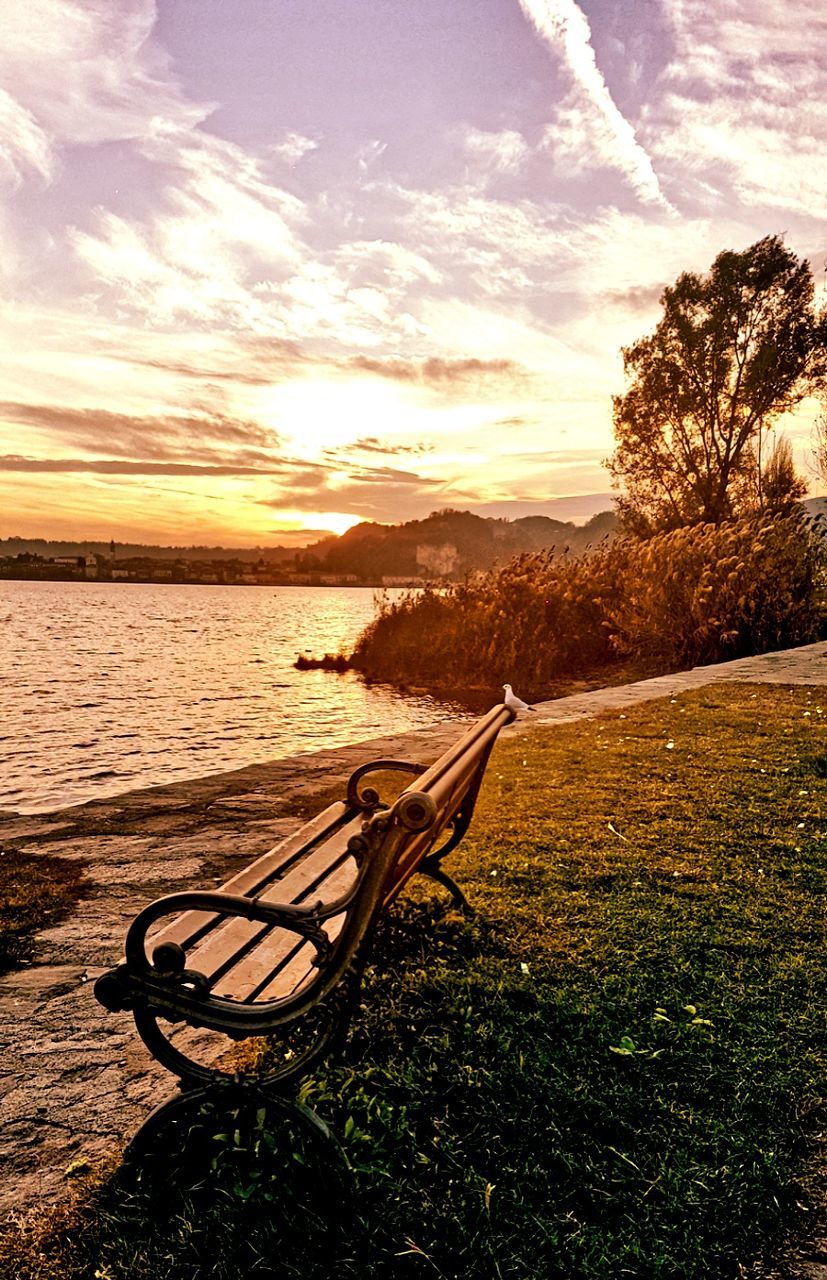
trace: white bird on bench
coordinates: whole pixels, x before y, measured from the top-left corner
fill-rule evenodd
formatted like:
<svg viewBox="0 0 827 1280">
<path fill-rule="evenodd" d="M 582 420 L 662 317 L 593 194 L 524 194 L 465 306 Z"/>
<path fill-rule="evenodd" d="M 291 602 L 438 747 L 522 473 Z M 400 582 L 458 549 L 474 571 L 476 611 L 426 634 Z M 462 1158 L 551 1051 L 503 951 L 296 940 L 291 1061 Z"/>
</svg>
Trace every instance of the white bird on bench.
<svg viewBox="0 0 827 1280">
<path fill-rule="evenodd" d="M 520 711 L 535 711 L 536 709 L 525 702 L 516 695 L 514 693 L 511 685 L 507 683 L 503 687 L 505 692 L 504 705 L 515 712 Z"/>
</svg>

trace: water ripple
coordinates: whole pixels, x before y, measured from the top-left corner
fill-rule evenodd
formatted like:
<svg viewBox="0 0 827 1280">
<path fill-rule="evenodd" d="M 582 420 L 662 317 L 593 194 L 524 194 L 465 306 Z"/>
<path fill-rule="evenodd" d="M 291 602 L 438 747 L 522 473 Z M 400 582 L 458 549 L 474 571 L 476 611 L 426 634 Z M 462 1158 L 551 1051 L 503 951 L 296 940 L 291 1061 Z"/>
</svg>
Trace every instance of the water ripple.
<svg viewBox="0 0 827 1280">
<path fill-rule="evenodd" d="M 18 582 L 0 581 L 0 658 L 4 675 L 0 687 L 0 723 L 4 728 L 0 758 L 0 807 L 24 813 L 46 812 L 139 787 L 198 777 L 303 751 L 333 747 L 466 714 L 461 706 L 422 696 L 405 698 L 386 686 L 366 685 L 351 673 L 297 672 L 292 665 L 298 653 L 310 648 L 317 653 L 349 648 L 374 611 L 373 589 L 185 587 L 136 584 Z"/>
</svg>

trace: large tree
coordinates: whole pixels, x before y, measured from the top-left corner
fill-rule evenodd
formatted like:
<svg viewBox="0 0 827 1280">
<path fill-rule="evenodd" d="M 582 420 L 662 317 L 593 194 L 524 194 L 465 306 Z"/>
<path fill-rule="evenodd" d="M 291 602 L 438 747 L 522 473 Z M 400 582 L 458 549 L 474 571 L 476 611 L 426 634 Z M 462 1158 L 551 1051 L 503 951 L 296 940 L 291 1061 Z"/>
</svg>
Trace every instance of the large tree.
<svg viewBox="0 0 827 1280">
<path fill-rule="evenodd" d="M 701 521 L 718 523 L 762 502 L 766 458 L 762 457 L 764 434 L 778 416 L 823 387 L 827 368 L 827 319 L 816 311 L 810 265 L 790 252 L 779 237 L 766 237 L 742 252 L 726 251 L 718 256 L 707 274 L 684 273 L 662 294 L 663 315 L 654 333 L 622 350 L 629 389 L 614 399 L 614 425 L 617 447 L 608 464 L 621 493 L 617 504 L 626 527 L 642 533 Z"/>
</svg>

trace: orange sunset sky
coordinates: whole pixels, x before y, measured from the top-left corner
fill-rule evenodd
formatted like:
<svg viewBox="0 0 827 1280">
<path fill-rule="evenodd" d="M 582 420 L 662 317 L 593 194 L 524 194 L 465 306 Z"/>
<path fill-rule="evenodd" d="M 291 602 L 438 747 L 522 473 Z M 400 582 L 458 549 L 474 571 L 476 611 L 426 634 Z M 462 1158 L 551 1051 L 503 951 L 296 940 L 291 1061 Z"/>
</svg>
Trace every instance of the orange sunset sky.
<svg viewBox="0 0 827 1280">
<path fill-rule="evenodd" d="M 367 518 L 396 523 L 447 505 L 501 517 L 537 513 L 582 518 L 610 504 L 603 460 L 611 450 L 611 395 L 623 387 L 620 347 L 655 327 L 661 290 L 684 269 L 706 269 L 717 253 L 777 232 L 811 262 L 822 297 L 825 259 L 825 16 L 820 3 L 674 0 L 450 0 L 197 0 L 6 0 L 0 54 L 0 232 L 3 303 L 0 319 L 0 535 L 236 544 L 301 542 Z M 804 470 L 816 405 L 807 402 L 785 426 Z"/>
</svg>

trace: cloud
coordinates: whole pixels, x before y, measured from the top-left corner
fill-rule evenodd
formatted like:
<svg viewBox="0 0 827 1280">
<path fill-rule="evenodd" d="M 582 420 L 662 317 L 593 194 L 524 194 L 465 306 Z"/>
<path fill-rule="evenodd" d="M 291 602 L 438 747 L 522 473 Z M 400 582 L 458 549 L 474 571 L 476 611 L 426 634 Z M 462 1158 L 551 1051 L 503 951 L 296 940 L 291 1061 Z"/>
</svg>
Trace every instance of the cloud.
<svg viewBox="0 0 827 1280">
<path fill-rule="evenodd" d="M 336 242 L 327 248 L 310 248 L 305 236 L 319 233 L 320 212 L 266 181 L 262 165 L 240 147 L 204 134 L 189 138 L 165 138 L 142 146 L 143 154 L 176 180 L 166 185 L 157 206 L 144 220 L 100 210 L 93 230 L 72 229 L 69 242 L 88 273 L 93 274 L 105 304 L 173 330 L 184 324 L 278 342 L 311 342 L 317 351 L 322 347 L 375 348 L 425 336 L 411 309 L 411 295 L 421 288 L 441 284 L 441 274 L 425 256 L 391 239 L 348 239 L 346 227 L 330 228 Z"/>
<path fill-rule="evenodd" d="M 439 391 L 445 391 L 457 387 L 466 391 L 490 381 L 511 386 L 524 383 L 530 379 L 528 371 L 511 359 L 494 359 L 430 357 L 420 361 L 358 356 L 347 361 L 344 367 L 400 383 L 420 385 Z"/>
<path fill-rule="evenodd" d="M 519 172 L 531 151 L 523 135 L 516 130 L 508 129 L 492 132 L 482 131 L 470 126 L 465 131 L 462 140 L 462 145 L 466 153 L 483 168 L 493 172 L 511 174 Z"/>
<path fill-rule="evenodd" d="M 45 179 L 50 179 L 54 169 L 54 158 L 49 139 L 31 112 L 4 90 L 0 88 L 0 172 L 13 187 L 21 186 L 28 170 L 33 170 Z"/>
<path fill-rule="evenodd" d="M 433 478 L 427 478 L 413 472 L 387 467 L 365 468 L 349 474 L 351 479 L 366 483 L 381 483 L 406 484 L 422 486 L 430 486 L 441 483 Z"/>
<path fill-rule="evenodd" d="M 620 308 L 628 312 L 637 313 L 650 313 L 661 297 L 666 280 L 663 284 L 633 286 L 621 289 L 610 289 L 605 292 L 604 299 L 610 306 Z"/>
<path fill-rule="evenodd" d="M 677 236 L 673 224 L 652 221 L 650 213 L 622 211 L 612 204 L 596 206 L 587 217 L 570 205 L 523 198 L 507 200 L 485 196 L 471 183 L 441 191 L 420 192 L 398 187 L 393 192 L 405 210 L 400 220 L 407 239 L 450 275 L 454 295 L 443 289 L 439 297 L 467 298 L 469 276 L 491 306 L 501 302 L 520 308 L 521 320 L 541 326 L 546 306 L 550 315 L 558 314 L 561 295 L 576 294 L 578 307 L 582 312 L 584 291 L 591 311 L 596 293 L 621 278 L 631 287 L 664 278 L 664 262 L 679 269 L 690 245 L 694 248 L 700 224 L 688 222 Z"/>
<path fill-rule="evenodd" d="M 229 383 L 256 387 L 269 385 L 290 379 L 313 367 L 316 361 L 295 341 L 273 337 L 254 337 L 242 338 L 228 347 L 214 346 L 206 359 L 197 360 L 184 358 L 150 357 L 136 349 L 113 353 L 114 357 L 129 365 L 151 369 L 177 377 L 209 384 Z"/>
<path fill-rule="evenodd" d="M 408 209 L 402 220 L 409 240 L 436 261 L 453 286 L 422 300 L 418 314 L 428 330 L 431 343 L 449 354 L 462 344 L 479 358 L 511 358 L 535 375 L 535 389 L 581 377 L 581 400 L 593 393 L 595 378 L 614 377 L 612 362 L 620 346 L 632 340 L 649 296 L 653 309 L 664 286 L 685 269 L 705 269 L 723 245 L 744 243 L 745 227 L 732 210 L 713 220 L 706 217 L 685 218 L 679 226 L 642 209 L 622 210 L 613 205 L 596 206 L 586 217 L 567 204 L 549 204 L 527 199 L 493 199 L 468 184 L 445 191 L 415 192 L 396 187 L 395 196 Z"/>
<path fill-rule="evenodd" d="M 575 89 L 561 110 L 557 123 L 547 131 L 545 142 L 569 162 L 586 152 L 591 155 L 592 165 L 609 166 L 622 172 L 643 201 L 671 208 L 662 193 L 649 156 L 638 141 L 633 127 L 618 109 L 596 61 L 588 19 L 574 0 L 520 0 L 521 8 L 540 36 L 558 53 L 574 81 Z"/>
<path fill-rule="evenodd" d="M 105 475 L 135 475 L 158 476 L 170 475 L 189 476 L 248 476 L 277 474 L 285 469 L 281 467 L 260 467 L 237 465 L 208 464 L 204 465 L 185 463 L 72 458 L 33 458 L 15 455 L 0 455 L 0 471 L 39 473 L 91 473 Z"/>
<path fill-rule="evenodd" d="M 429 257 L 415 251 L 410 245 L 386 238 L 345 240 L 331 253 L 331 261 L 342 278 L 356 285 L 375 285 L 381 280 L 384 291 L 392 291 L 395 297 L 401 296 L 401 291 L 412 285 L 423 284 L 438 286 L 444 282 L 442 274 Z M 384 190 L 377 188 L 376 195 L 381 198 Z"/>
<path fill-rule="evenodd" d="M 357 153 L 357 161 L 359 169 L 364 173 L 374 166 L 387 149 L 387 142 L 383 142 L 379 140 L 371 140 L 362 146 Z"/>
<path fill-rule="evenodd" d="M 513 388 L 528 384 L 534 376 L 516 361 L 503 358 L 482 359 L 474 357 L 426 357 L 418 360 L 376 356 L 330 357 L 312 354 L 295 343 L 255 339 L 241 344 L 230 367 L 223 368 L 208 364 L 200 365 L 185 361 L 154 360 L 126 355 L 125 360 L 205 383 L 236 383 L 252 386 L 266 386 L 289 381 L 298 376 L 307 377 L 369 376 L 405 385 L 423 387 L 442 394 L 465 393 L 486 387 Z"/>
<path fill-rule="evenodd" d="M 314 512 L 332 511 L 365 519 L 393 523 L 427 514 L 433 507 L 451 501 L 464 501 L 465 494 L 447 481 L 391 467 L 352 467 L 343 473 L 340 463 L 303 469 L 296 463 L 296 471 L 282 480 L 275 495 L 260 500 L 263 505 L 272 509 Z"/>
<path fill-rule="evenodd" d="M 67 144 L 88 144 L 190 130 L 208 115 L 211 107 L 187 101 L 172 77 L 168 58 L 150 36 L 157 17 L 155 0 L 128 0 L 121 4 L 94 4 L 57 0 L 5 0 L 3 7 L 3 40 L 0 49 L 0 79 L 5 87 L 4 103 L 0 115 L 0 145 L 6 158 L 6 171 L 19 176 L 21 166 L 32 166 L 45 178 L 54 175 L 56 154 Z"/>
<path fill-rule="evenodd" d="M 140 87 L 131 115 L 133 148 L 152 166 L 157 190 L 138 215 L 102 209 L 91 226 L 76 226 L 69 238 L 83 272 L 86 300 L 102 314 L 172 332 L 208 332 L 237 340 L 240 357 L 221 368 L 191 360 L 162 360 L 153 366 L 207 383 L 262 387 L 299 376 L 363 373 L 448 396 L 486 390 L 513 393 L 521 376 L 511 352 L 502 355 L 513 367 L 482 368 L 498 357 L 455 334 L 443 355 L 444 333 L 431 330 L 433 297 L 461 298 L 489 310 L 485 321 L 516 336 L 515 315 L 532 338 L 539 365 L 547 365 L 549 339 L 543 332 L 544 313 L 560 312 L 560 268 L 569 254 L 567 242 L 583 224 L 565 205 L 486 200 L 471 186 L 435 193 L 425 220 L 422 193 L 375 181 L 331 200 L 301 201 L 268 181 L 262 162 L 240 146 L 207 133 L 201 126 L 207 109 L 186 103 L 151 35 L 154 7 L 136 0 L 123 32 L 112 14 L 111 42 L 103 41 L 101 13 L 91 16 L 90 57 L 102 59 L 102 68 L 86 81 L 88 101 L 95 99 L 89 85 L 105 82 L 117 50 L 120 68 Z M 518 167 L 527 145 L 518 130 L 469 130 L 468 149 L 506 171 Z M 275 344 L 269 361 L 246 358 L 257 338 Z M 295 131 L 284 135 L 275 147 L 302 150 L 309 139 Z M 476 370 L 452 363 L 468 356 L 481 361 Z M 378 159 L 382 144 L 370 145 L 364 162 Z M 342 351 L 356 348 L 366 354 L 350 363 Z M 382 236 L 365 236 L 367 226 L 382 228 Z M 565 341 L 558 354 L 572 364 Z M 397 354 L 414 349 L 418 357 Z"/>
<path fill-rule="evenodd" d="M 394 445 L 377 437 L 364 437 L 336 450 L 328 451 L 328 456 L 332 458 L 353 453 L 374 453 L 388 456 L 409 455 L 420 456 L 434 452 L 434 445 L 422 443 Z"/>
<path fill-rule="evenodd" d="M 116 300 L 160 324 L 183 319 L 251 332 L 269 332 L 288 336 L 284 320 L 256 290 L 253 283 L 269 277 L 284 280 L 304 260 L 300 232 L 306 216 L 301 201 L 266 182 L 259 162 L 235 144 L 204 134 L 186 138 L 164 136 L 142 143 L 144 155 L 175 172 L 176 182 L 167 187 L 160 207 L 145 225 L 104 210 L 98 215 L 96 233 L 73 229 L 69 241 L 79 257 L 112 292 Z"/>
<path fill-rule="evenodd" d="M 70 442 L 77 446 L 151 460 L 176 460 L 183 453 L 190 458 L 195 450 L 203 457 L 218 445 L 223 449 L 263 450 L 279 444 L 276 433 L 256 422 L 233 418 L 223 415 L 173 415 L 143 416 L 92 408 L 77 409 L 54 405 L 41 405 L 0 401 L 0 418 L 18 425 L 35 427 L 48 432 L 59 442 Z M 255 461 L 270 461 L 268 454 L 259 452 Z M 232 461 L 245 462 L 236 455 Z"/>
<path fill-rule="evenodd" d="M 724 5 L 698 5 L 679 0 L 663 0 L 671 24 L 674 53 L 660 80 L 660 95 L 645 108 L 644 126 L 660 165 L 679 173 L 688 195 L 708 208 L 739 201 L 751 209 L 757 204 L 810 220 L 822 219 L 827 211 L 822 161 L 827 129 L 827 81 L 823 51 L 827 28 L 822 7 L 811 0 L 791 0 L 783 6 L 758 4 L 756 0 L 730 0 Z"/>
<path fill-rule="evenodd" d="M 273 145 L 271 149 L 274 154 L 288 163 L 291 167 L 295 165 L 308 154 L 318 149 L 318 142 L 300 133 L 288 131 L 281 142 Z"/>
</svg>

